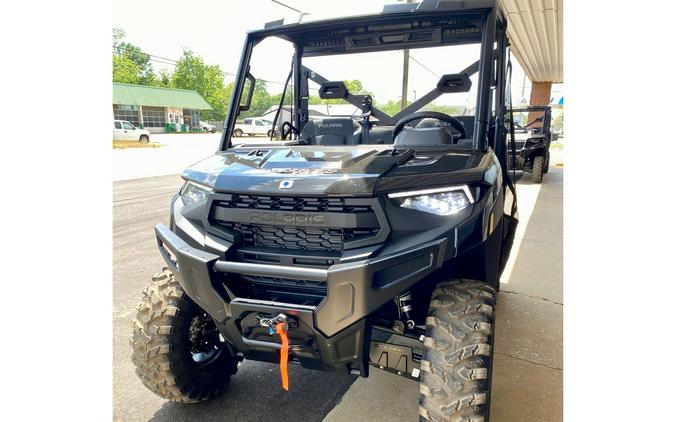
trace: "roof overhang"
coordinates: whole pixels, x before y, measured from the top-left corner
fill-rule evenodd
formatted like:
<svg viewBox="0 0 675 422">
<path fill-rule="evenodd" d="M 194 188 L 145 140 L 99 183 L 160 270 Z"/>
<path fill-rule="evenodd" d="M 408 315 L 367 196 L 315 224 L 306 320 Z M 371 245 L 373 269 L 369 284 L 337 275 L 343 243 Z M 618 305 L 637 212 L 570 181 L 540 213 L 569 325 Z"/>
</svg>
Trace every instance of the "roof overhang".
<svg viewBox="0 0 675 422">
<path fill-rule="evenodd" d="M 530 80 L 534 82 L 544 82 L 563 83 L 563 0 L 498 0 L 508 21 L 507 34 L 511 42 L 511 48 L 514 55 Z"/>
</svg>

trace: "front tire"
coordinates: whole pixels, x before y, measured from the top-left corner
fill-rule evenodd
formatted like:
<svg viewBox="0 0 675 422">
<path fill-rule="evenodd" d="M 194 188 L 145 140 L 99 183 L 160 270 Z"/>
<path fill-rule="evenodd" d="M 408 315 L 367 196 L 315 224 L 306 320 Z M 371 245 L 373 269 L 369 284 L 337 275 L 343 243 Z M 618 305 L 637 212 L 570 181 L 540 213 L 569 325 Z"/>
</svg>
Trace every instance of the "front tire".
<svg viewBox="0 0 675 422">
<path fill-rule="evenodd" d="M 144 143 L 148 143 L 149 141 L 149 136 L 147 135 L 141 135 L 139 139 L 139 142 Z"/>
<path fill-rule="evenodd" d="M 532 178 L 534 183 L 541 183 L 543 179 L 544 169 L 544 157 L 540 156 L 536 156 L 533 161 L 532 174 Z"/>
<path fill-rule="evenodd" d="M 482 282 L 461 280 L 452 280 L 438 283 L 432 294 L 429 312 L 426 322 L 425 353 L 420 365 L 421 372 L 419 410 L 421 421 L 441 421 L 454 422 L 467 421 L 476 422 L 489 420 L 490 394 L 494 329 L 494 309 L 496 302 L 496 291 L 494 287 Z"/>
<path fill-rule="evenodd" d="M 235 129 L 233 134 L 234 134 L 235 137 L 241 137 L 243 134 L 242 130 L 238 129 Z"/>
<path fill-rule="evenodd" d="M 143 293 L 143 300 L 137 307 L 138 312 L 133 324 L 133 333 L 130 340 L 133 350 L 132 360 L 136 367 L 136 373 L 146 387 L 159 396 L 168 400 L 190 403 L 208 400 L 220 394 L 229 382 L 230 376 L 236 373 L 238 360 L 229 353 L 226 346 L 220 342 L 218 332 L 211 318 L 188 297 L 169 269 L 165 268 L 161 272 L 155 275 L 151 284 Z"/>
</svg>

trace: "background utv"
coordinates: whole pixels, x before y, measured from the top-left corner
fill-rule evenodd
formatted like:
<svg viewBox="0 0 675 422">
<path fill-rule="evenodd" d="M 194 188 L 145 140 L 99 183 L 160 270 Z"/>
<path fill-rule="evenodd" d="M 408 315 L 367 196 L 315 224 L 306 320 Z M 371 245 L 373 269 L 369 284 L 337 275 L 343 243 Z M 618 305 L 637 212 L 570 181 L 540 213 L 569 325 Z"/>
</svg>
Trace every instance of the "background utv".
<svg viewBox="0 0 675 422">
<path fill-rule="evenodd" d="M 370 364 L 420 382 L 419 414 L 423 420 L 487 420 L 489 412 L 496 293 L 501 273 L 508 258 L 517 222 L 515 190 L 506 168 L 506 132 L 508 61 L 505 16 L 493 1 L 429 2 L 391 5 L 381 14 L 290 25 L 271 24 L 247 35 L 219 152 L 183 172 L 186 184 L 172 200 L 170 226 L 155 226 L 159 249 L 168 265 L 144 292 L 131 339 L 137 373 L 147 387 L 160 396 L 174 401 L 199 402 L 221 394 L 242 359 L 280 363 L 283 375 L 286 360 L 309 368 L 368 377 Z M 308 58 L 355 53 L 461 45 L 481 46 L 477 62 L 441 76 L 432 89 L 393 117 L 374 106 L 373 97 L 350 92 L 337 74 L 330 80 L 308 67 Z M 250 67 L 254 46 L 271 36 L 293 43 L 295 52 L 286 86 L 293 111 L 291 120 L 282 122 L 284 142 L 233 148 L 231 139 L 238 114 L 249 109 L 256 80 Z M 308 111 L 309 83 L 318 84 L 321 98 L 343 100 L 362 109 L 360 120 L 330 117 L 310 121 Z M 445 95 L 469 92 L 475 83 L 475 114 L 458 116 L 419 110 Z M 452 56 L 442 56 L 436 65 L 452 66 Z M 363 72 L 382 72 L 364 65 Z"/>
</svg>

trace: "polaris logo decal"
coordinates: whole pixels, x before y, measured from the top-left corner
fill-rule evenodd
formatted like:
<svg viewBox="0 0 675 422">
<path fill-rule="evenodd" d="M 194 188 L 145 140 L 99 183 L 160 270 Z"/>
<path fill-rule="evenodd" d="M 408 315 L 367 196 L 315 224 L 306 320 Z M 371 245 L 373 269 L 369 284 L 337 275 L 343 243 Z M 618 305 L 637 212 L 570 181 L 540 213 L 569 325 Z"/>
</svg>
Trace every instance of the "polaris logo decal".
<svg viewBox="0 0 675 422">
<path fill-rule="evenodd" d="M 319 123 L 318 126 L 318 128 L 342 128 L 344 124 L 340 123 Z"/>
<path fill-rule="evenodd" d="M 252 211 L 250 214 L 250 222 L 255 224 L 274 225 L 310 226 L 324 226 L 328 224 L 328 221 L 325 215 L 305 213 L 284 213 L 276 212 Z"/>
<path fill-rule="evenodd" d="M 335 174 L 339 172 L 340 170 L 336 168 L 274 168 L 269 170 L 272 172 L 282 174 L 305 175 Z M 281 189 L 287 189 L 285 188 L 280 186 Z M 292 181 L 290 181 L 292 186 Z"/>
<path fill-rule="evenodd" d="M 279 185 L 279 189 L 289 189 L 293 186 L 294 182 L 293 180 L 282 180 Z"/>
</svg>

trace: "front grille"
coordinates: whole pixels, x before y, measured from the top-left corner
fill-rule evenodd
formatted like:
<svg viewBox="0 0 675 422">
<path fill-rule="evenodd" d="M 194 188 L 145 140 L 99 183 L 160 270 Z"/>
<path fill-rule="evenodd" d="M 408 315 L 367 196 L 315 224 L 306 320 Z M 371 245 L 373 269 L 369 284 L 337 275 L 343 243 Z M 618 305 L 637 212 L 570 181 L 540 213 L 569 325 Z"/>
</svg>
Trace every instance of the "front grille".
<svg viewBox="0 0 675 422">
<path fill-rule="evenodd" d="M 370 212 L 372 207 L 365 205 L 346 205 L 344 198 L 302 197 L 257 196 L 244 194 L 231 194 L 229 198 L 218 201 L 219 206 L 228 208 L 253 209 L 308 212 L 330 212 L 347 213 Z"/>
<path fill-rule="evenodd" d="M 341 253 L 345 241 L 351 241 L 363 237 L 377 235 L 377 229 L 351 229 L 329 228 L 299 227 L 244 224 L 222 222 L 221 227 L 241 233 L 241 246 L 248 246 L 295 250 L 327 251 Z"/>
<path fill-rule="evenodd" d="M 227 193 L 218 195 L 214 198 L 209 218 L 210 225 L 239 247 L 265 249 L 266 253 L 276 253 L 292 255 L 299 255 L 295 251 L 307 251 L 334 258 L 345 250 L 371 245 L 382 241 L 388 231 L 386 226 L 382 227 L 376 208 L 380 205 L 376 198 L 311 197 L 307 196 L 274 196 Z"/>
</svg>

